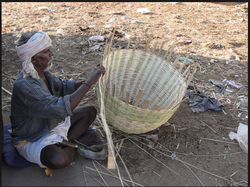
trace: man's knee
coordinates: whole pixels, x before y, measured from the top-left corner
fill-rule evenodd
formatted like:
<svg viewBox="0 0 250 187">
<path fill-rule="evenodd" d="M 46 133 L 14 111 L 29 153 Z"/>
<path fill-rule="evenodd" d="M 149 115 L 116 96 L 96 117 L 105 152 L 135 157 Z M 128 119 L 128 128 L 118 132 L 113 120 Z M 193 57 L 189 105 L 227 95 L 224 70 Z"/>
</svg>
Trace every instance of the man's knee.
<svg viewBox="0 0 250 187">
<path fill-rule="evenodd" d="M 59 151 L 52 150 L 47 148 L 44 148 L 41 153 L 41 160 L 42 164 L 50 168 L 55 169 L 61 169 L 67 167 L 72 161 L 69 157 L 63 150 Z M 48 152 L 49 150 L 49 154 Z"/>
<path fill-rule="evenodd" d="M 87 112 L 86 111 L 88 112 L 88 116 L 95 119 L 97 112 L 96 108 L 94 106 L 88 105 L 90 106 L 86 106 L 83 108 L 83 112 Z"/>
<path fill-rule="evenodd" d="M 56 155 L 55 155 L 51 158 L 49 158 L 47 164 L 46 162 L 46 166 L 47 166 L 53 169 L 61 169 L 66 167 L 72 162 L 66 155 L 58 154 Z"/>
</svg>

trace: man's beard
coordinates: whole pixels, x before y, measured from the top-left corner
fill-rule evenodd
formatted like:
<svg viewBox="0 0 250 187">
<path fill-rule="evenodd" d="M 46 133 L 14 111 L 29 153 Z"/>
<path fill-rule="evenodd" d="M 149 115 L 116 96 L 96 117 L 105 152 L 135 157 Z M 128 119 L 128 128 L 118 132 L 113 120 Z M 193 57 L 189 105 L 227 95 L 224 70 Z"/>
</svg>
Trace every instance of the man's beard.
<svg viewBox="0 0 250 187">
<path fill-rule="evenodd" d="M 52 58 L 51 58 L 48 63 L 45 69 L 44 68 L 44 72 L 49 71 L 51 68 L 53 64 L 52 63 Z"/>
</svg>

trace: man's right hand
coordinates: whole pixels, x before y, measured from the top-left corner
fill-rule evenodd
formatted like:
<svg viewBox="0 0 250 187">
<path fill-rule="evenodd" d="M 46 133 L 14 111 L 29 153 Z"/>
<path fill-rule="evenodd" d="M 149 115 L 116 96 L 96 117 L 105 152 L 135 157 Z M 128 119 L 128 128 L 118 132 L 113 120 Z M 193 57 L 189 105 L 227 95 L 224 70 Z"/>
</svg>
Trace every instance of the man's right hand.
<svg viewBox="0 0 250 187">
<path fill-rule="evenodd" d="M 92 86 L 94 84 L 100 79 L 101 75 L 104 75 L 106 71 L 105 72 L 105 67 L 102 65 L 98 64 L 97 67 L 93 68 L 89 76 L 85 82 L 90 86 Z"/>
</svg>

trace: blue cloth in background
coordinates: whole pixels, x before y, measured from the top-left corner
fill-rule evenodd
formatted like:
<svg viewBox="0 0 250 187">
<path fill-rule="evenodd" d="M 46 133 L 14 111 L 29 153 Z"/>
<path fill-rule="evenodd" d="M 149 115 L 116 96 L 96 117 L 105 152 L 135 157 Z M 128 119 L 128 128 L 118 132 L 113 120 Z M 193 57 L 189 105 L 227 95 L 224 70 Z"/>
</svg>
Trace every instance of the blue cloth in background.
<svg viewBox="0 0 250 187">
<path fill-rule="evenodd" d="M 20 155 L 14 146 L 10 138 L 10 134 L 8 130 L 9 129 L 11 129 L 11 123 L 10 123 L 3 126 L 4 135 L 3 142 L 3 148 L 2 153 L 7 164 L 11 166 L 18 167 L 16 168 L 21 168 L 33 165 L 35 164 L 28 161 Z"/>
<path fill-rule="evenodd" d="M 222 110 L 224 107 L 217 99 L 208 97 L 204 95 L 202 91 L 197 90 L 197 92 L 193 94 L 191 91 L 187 90 L 186 94 L 185 94 L 189 99 L 190 105 L 189 103 L 190 108 L 193 112 L 198 113 L 203 112 L 207 110 L 222 111 Z"/>
</svg>

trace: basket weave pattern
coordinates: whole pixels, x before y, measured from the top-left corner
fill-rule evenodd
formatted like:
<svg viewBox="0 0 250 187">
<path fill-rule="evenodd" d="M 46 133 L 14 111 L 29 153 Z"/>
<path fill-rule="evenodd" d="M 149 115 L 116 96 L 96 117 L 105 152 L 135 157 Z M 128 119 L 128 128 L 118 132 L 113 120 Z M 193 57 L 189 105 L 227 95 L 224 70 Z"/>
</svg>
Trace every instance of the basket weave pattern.
<svg viewBox="0 0 250 187">
<path fill-rule="evenodd" d="M 116 128 L 124 132 L 131 134 L 139 134 L 148 132 L 157 128 L 169 120 L 169 119 L 179 107 L 178 103 L 182 98 L 184 96 L 187 84 L 180 72 L 169 63 L 156 55 L 145 52 L 144 51 L 127 49 L 113 52 L 107 56 L 103 64 L 107 70 L 105 76 L 101 79 L 101 83 L 97 93 L 98 101 L 100 104 L 100 89 L 104 95 L 104 102 L 106 114 L 106 118 L 109 123 Z M 148 105 L 146 108 L 144 103 L 148 101 Z"/>
</svg>

